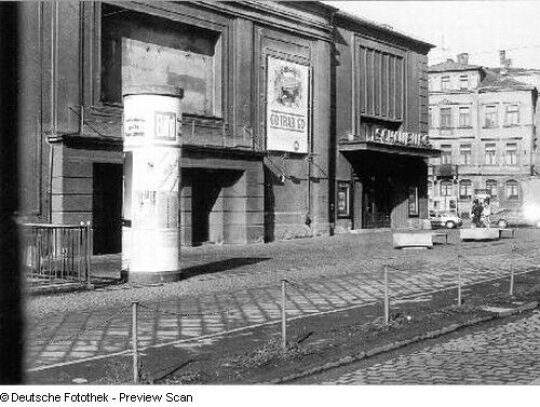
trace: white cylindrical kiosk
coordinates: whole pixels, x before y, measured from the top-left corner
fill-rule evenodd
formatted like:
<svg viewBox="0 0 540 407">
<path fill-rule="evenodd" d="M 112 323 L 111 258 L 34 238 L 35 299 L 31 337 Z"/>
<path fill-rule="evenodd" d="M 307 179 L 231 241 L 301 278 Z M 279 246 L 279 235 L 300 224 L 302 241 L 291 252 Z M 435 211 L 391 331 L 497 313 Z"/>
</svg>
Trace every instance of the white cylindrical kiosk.
<svg viewBox="0 0 540 407">
<path fill-rule="evenodd" d="M 124 109 L 123 128 L 124 152 L 123 230 L 122 271 L 129 282 L 155 283 L 179 280 L 180 276 L 180 209 L 179 200 L 180 166 L 181 102 L 183 90 L 177 87 L 158 85 L 131 86 L 123 92 Z"/>
</svg>

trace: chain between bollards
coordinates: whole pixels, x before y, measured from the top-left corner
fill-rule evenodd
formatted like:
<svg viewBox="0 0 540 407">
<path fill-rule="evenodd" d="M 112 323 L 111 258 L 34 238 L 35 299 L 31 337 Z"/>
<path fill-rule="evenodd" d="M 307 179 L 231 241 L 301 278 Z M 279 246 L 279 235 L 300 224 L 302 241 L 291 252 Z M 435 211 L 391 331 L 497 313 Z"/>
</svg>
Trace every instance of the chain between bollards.
<svg viewBox="0 0 540 407">
<path fill-rule="evenodd" d="M 283 352 L 286 352 L 287 341 L 286 338 L 286 313 L 285 302 L 286 304 L 285 295 L 285 288 L 286 280 L 281 280 L 282 284 L 282 288 L 281 286 L 282 292 L 281 310 L 282 322 L 282 342 L 281 346 Z"/>
<path fill-rule="evenodd" d="M 384 308 L 385 324 L 389 324 L 389 300 L 388 279 L 388 267 L 386 264 L 384 267 Z"/>
<path fill-rule="evenodd" d="M 458 255 L 458 297 L 457 302 L 458 300 L 458 306 L 461 306 L 462 304 L 461 282 L 461 262 L 462 256 L 460 255 Z"/>
<path fill-rule="evenodd" d="M 133 300 L 132 305 L 132 337 L 133 359 L 133 382 L 137 385 L 139 377 L 138 366 L 138 347 L 137 324 L 137 316 L 138 302 Z"/>
</svg>

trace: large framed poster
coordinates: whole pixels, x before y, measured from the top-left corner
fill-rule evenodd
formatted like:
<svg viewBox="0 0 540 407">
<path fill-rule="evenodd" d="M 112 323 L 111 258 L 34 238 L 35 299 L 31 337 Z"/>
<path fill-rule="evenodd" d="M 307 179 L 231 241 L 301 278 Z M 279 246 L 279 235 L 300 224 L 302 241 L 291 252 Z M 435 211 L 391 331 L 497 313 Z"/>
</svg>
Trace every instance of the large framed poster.
<svg viewBox="0 0 540 407">
<path fill-rule="evenodd" d="M 309 117 L 309 66 L 296 63 L 268 56 L 267 61 L 267 111 L 266 120 L 267 150 L 303 153 L 308 153 Z"/>
<path fill-rule="evenodd" d="M 347 218 L 351 216 L 350 209 L 350 182 L 345 182 L 339 181 L 337 189 L 337 216 L 340 218 Z"/>
</svg>

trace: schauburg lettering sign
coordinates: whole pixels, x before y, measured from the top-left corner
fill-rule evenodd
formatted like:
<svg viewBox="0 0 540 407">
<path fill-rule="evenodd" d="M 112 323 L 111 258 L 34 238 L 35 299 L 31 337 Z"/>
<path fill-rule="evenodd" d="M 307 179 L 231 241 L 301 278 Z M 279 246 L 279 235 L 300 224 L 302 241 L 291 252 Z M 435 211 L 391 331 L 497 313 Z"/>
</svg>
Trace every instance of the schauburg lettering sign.
<svg viewBox="0 0 540 407">
<path fill-rule="evenodd" d="M 431 144 L 429 142 L 429 136 L 425 134 L 412 133 L 408 132 L 395 131 L 383 128 L 375 128 L 375 132 L 367 132 L 365 139 L 366 141 L 396 145 L 400 145 L 424 148 L 431 148 Z"/>
</svg>

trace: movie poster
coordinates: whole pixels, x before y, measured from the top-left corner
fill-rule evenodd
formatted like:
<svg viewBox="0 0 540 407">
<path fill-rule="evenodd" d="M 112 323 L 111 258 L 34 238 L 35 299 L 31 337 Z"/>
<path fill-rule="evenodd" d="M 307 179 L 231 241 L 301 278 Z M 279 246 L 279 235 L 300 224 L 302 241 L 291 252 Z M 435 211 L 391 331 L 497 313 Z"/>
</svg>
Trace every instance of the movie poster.
<svg viewBox="0 0 540 407">
<path fill-rule="evenodd" d="M 267 67 L 267 149 L 279 151 L 302 153 L 308 153 L 309 117 L 309 66 L 291 62 L 273 57 L 268 56 Z"/>
</svg>

